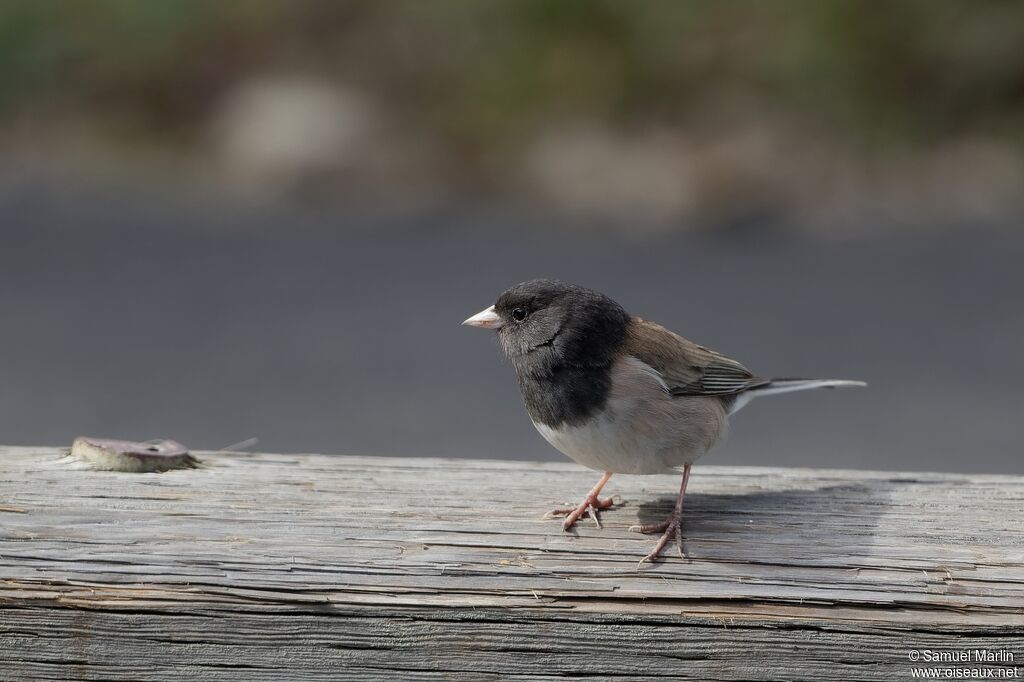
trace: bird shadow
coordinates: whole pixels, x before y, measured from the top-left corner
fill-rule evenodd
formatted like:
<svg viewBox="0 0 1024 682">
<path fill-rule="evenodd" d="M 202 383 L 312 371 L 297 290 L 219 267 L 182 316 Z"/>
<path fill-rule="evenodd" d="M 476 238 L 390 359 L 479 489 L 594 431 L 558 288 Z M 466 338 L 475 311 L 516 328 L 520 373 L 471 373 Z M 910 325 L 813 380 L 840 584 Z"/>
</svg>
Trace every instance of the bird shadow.
<svg viewBox="0 0 1024 682">
<path fill-rule="evenodd" d="M 688 492 L 684 501 L 682 534 L 688 558 L 716 552 L 715 547 L 750 545 L 767 541 L 780 544 L 819 546 L 838 543 L 852 551 L 865 550 L 874 544 L 879 518 L 890 509 L 893 491 L 901 484 L 898 480 L 828 485 L 819 487 L 728 493 L 710 493 Z M 644 525 L 661 523 L 672 512 L 676 497 L 669 495 L 636 504 L 637 523 Z"/>
</svg>

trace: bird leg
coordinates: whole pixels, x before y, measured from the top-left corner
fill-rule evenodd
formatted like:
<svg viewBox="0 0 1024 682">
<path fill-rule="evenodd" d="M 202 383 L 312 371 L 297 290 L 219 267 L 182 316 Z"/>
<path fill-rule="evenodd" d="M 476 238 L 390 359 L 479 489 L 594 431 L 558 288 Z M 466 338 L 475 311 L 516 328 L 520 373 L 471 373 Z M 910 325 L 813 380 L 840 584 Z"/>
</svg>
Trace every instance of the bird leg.
<svg viewBox="0 0 1024 682">
<path fill-rule="evenodd" d="M 549 518 L 562 515 L 567 515 L 562 527 L 563 531 L 570 530 L 584 513 L 589 513 L 599 528 L 601 526 L 598 511 L 609 508 L 614 504 L 612 497 L 602 500 L 597 497 L 612 475 L 612 471 L 606 471 L 598 482 L 587 495 L 579 506 L 572 508 L 559 508 L 551 511 L 545 516 Z"/>
<path fill-rule="evenodd" d="M 663 534 L 651 552 L 642 559 L 639 563 L 649 562 L 653 563 L 659 556 L 669 542 L 674 538 L 678 545 L 681 558 L 686 558 L 681 529 L 682 523 L 682 507 L 691 467 L 691 464 L 684 465 L 683 476 L 680 491 L 672 511 L 665 521 L 656 524 L 636 525 L 629 528 L 630 531 L 645 533 L 653 533 L 662 532 Z"/>
</svg>

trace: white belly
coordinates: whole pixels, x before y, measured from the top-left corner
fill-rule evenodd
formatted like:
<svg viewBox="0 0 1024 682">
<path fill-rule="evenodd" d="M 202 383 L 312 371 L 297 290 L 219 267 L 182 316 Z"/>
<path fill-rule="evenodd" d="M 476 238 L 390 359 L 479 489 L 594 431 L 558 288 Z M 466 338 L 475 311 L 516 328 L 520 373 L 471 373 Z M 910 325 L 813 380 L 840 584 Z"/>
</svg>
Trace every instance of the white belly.
<svg viewBox="0 0 1024 682">
<path fill-rule="evenodd" d="M 721 402 L 714 398 L 694 397 L 672 398 L 654 371 L 634 357 L 616 364 L 612 372 L 612 388 L 604 410 L 581 425 L 553 428 L 534 421 L 535 427 L 550 444 L 581 465 L 601 471 L 629 474 L 648 474 L 669 473 L 687 464 L 691 464 L 708 451 L 726 432 L 726 412 Z"/>
<path fill-rule="evenodd" d="M 556 429 L 534 422 L 535 426 L 542 436 L 554 447 L 581 465 L 600 471 L 611 471 L 617 473 L 644 474 L 669 473 L 687 462 L 673 462 L 657 446 L 619 428 L 604 417 L 599 417 L 585 425 L 573 427 L 566 426 Z"/>
</svg>

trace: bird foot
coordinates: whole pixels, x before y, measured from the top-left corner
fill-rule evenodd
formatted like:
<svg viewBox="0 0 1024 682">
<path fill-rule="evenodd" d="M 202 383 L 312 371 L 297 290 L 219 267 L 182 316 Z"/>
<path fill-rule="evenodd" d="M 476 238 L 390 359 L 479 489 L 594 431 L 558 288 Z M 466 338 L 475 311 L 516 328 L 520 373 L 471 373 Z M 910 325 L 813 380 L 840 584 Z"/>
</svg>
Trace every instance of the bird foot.
<svg viewBox="0 0 1024 682">
<path fill-rule="evenodd" d="M 646 562 L 654 563 L 671 540 L 675 539 L 679 549 L 680 556 L 685 559 L 687 556 L 681 531 L 682 525 L 682 515 L 674 511 L 666 520 L 660 523 L 630 526 L 629 531 L 647 534 L 662 532 L 662 536 L 650 553 L 640 560 L 639 566 Z"/>
<path fill-rule="evenodd" d="M 546 520 L 562 516 L 567 516 L 562 525 L 563 531 L 567 531 L 573 527 L 580 517 L 586 514 L 593 518 L 598 528 L 602 528 L 598 511 L 610 508 L 615 504 L 617 495 L 603 500 L 594 495 L 588 495 L 580 505 L 576 507 L 557 508 L 550 511 L 545 515 Z"/>
</svg>

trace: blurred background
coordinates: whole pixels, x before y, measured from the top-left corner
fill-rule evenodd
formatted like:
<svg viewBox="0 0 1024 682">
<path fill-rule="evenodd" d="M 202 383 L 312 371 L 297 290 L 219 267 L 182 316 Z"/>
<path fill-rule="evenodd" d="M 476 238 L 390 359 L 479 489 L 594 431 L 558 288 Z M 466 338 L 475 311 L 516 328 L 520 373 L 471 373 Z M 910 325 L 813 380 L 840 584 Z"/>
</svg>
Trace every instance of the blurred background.
<svg viewBox="0 0 1024 682">
<path fill-rule="evenodd" d="M 1024 313 L 1024 4 L 994 1 L 897 0 L 878 7 L 851 0 L 777 2 L 575 0 L 377 1 L 5 0 L 0 7 L 0 443 L 68 445 L 73 437 L 174 438 L 196 449 L 216 449 L 255 436 L 266 451 L 557 459 L 521 409 L 513 373 L 490 334 L 459 326 L 514 282 L 542 275 L 603 290 L 629 309 L 741 360 L 757 373 L 865 379 L 869 389 L 801 394 L 755 402 L 734 419 L 733 434 L 706 463 L 1024 473 L 1021 443 Z"/>
</svg>

